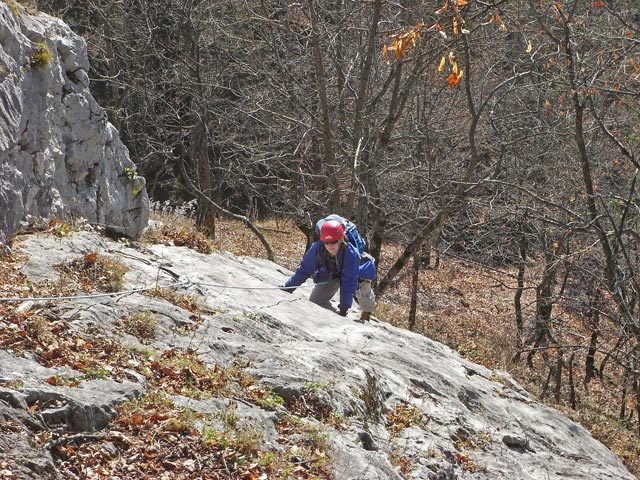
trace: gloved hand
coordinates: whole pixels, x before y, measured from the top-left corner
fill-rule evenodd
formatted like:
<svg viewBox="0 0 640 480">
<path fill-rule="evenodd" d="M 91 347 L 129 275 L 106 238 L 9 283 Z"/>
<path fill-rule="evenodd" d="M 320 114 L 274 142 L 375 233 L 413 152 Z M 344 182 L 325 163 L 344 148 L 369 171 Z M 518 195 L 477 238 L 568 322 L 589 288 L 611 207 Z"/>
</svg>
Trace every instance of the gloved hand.
<svg viewBox="0 0 640 480">
<path fill-rule="evenodd" d="M 283 291 L 292 294 L 295 290 L 295 288 L 293 287 L 287 287 L 283 285 L 282 285 L 278 287 L 278 288 Z"/>
<path fill-rule="evenodd" d="M 348 310 L 349 309 L 341 308 L 339 310 L 339 315 L 343 317 L 346 317 Z"/>
</svg>

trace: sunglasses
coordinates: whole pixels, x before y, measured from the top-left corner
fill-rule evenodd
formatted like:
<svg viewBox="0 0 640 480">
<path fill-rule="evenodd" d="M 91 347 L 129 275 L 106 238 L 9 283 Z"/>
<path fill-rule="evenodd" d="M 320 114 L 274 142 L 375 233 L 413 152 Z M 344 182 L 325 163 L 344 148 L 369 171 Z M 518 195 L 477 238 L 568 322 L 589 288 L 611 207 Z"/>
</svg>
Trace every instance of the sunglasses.
<svg viewBox="0 0 640 480">
<path fill-rule="evenodd" d="M 325 246 L 326 245 L 334 245 L 338 243 L 339 242 L 337 239 L 336 241 L 330 242 L 323 242 Z"/>
</svg>

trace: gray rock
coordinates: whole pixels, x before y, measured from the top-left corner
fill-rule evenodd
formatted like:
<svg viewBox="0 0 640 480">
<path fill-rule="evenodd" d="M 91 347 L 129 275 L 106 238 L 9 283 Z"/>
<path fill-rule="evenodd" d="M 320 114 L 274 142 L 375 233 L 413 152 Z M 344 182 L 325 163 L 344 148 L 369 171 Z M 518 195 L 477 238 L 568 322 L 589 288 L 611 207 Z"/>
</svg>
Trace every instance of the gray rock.
<svg viewBox="0 0 640 480">
<path fill-rule="evenodd" d="M 144 345 L 133 333 L 123 331 L 120 318 L 142 311 L 153 312 L 158 334 L 143 347 L 160 352 L 170 348 L 195 351 L 206 364 L 228 366 L 238 362 L 248 365 L 245 370 L 291 403 L 301 398 L 304 393 L 314 389 L 322 406 L 345 416 L 346 428 L 336 429 L 310 416 L 301 420 L 324 432 L 330 444 L 333 476 L 342 480 L 403 478 L 396 464 L 398 457 L 410 467 L 404 478 L 437 480 L 510 478 L 521 480 L 555 479 L 634 480 L 617 457 L 584 429 L 563 414 L 536 401 L 504 372 L 495 372 L 462 359 L 456 352 L 423 336 L 381 322 L 355 323 L 356 311 L 346 319 L 307 301 L 309 289 L 302 286 L 291 295 L 278 290 L 288 272 L 268 261 L 225 254 L 202 255 L 183 247 L 154 246 L 138 251 L 88 232 L 67 237 L 64 241 L 44 235 L 31 235 L 16 240 L 14 249 L 30 258 L 29 263 L 40 268 L 23 268 L 24 273 L 41 281 L 56 275 L 47 257 L 70 258 L 87 248 L 105 255 L 113 255 L 129 267 L 125 288 L 131 290 L 156 284 L 173 285 L 178 293 L 198 296 L 205 313 L 194 323 L 191 313 L 161 299 L 136 294 L 59 302 L 50 313 L 66 321 L 76 331 L 113 337 L 136 348 Z M 136 374 L 121 382 L 109 380 L 86 382 L 75 388 L 52 387 L 43 382 L 53 371 L 37 364 L 33 358 L 16 358 L 0 349 L 0 379 L 20 381 L 23 385 L 13 393 L 0 390 L 7 416 L 39 400 L 43 422 L 70 431 L 102 429 L 112 417 L 115 406 L 145 391 L 146 382 Z M 174 403 L 201 413 L 214 427 L 217 412 L 231 408 L 242 424 L 257 430 L 263 448 L 277 449 L 275 424 L 281 411 L 268 411 L 239 399 L 217 398 L 202 400 L 174 397 Z M 386 414 L 396 407 L 409 405 L 419 412 L 417 423 L 393 434 Z"/>
<path fill-rule="evenodd" d="M 50 453 L 44 449 L 33 446 L 26 436 L 15 433 L 0 435 L 0 459 L 8 462 L 5 469 L 12 473 L 5 475 L 0 471 L 0 478 L 24 480 L 56 480 L 60 478 Z"/>
<path fill-rule="evenodd" d="M 61 21 L 42 13 L 30 15 L 22 7 L 20 16 L 15 16 L 6 2 L 0 2 L 0 64 L 4 67 L 0 72 L 0 208 L 0 249 L 5 249 L 8 241 L 20 228 L 51 218 L 81 217 L 92 223 L 102 225 L 123 235 L 137 237 L 146 226 L 149 213 L 149 203 L 144 178 L 134 175 L 135 167 L 115 128 L 107 120 L 106 112 L 96 103 L 89 90 L 88 76 L 89 66 L 85 42 Z M 38 67 L 32 63 L 32 53 L 45 45 L 51 55 L 51 61 Z"/>
</svg>

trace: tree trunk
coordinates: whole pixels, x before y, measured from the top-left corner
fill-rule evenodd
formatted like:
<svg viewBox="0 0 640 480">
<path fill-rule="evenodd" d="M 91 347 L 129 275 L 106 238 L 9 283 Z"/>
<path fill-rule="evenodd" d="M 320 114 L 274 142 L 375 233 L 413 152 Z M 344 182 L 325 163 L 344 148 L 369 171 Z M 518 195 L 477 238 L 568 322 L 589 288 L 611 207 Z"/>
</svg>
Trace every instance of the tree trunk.
<svg viewBox="0 0 640 480">
<path fill-rule="evenodd" d="M 598 342 L 600 330 L 599 327 L 600 319 L 601 297 L 601 293 L 599 289 L 596 289 L 590 296 L 588 310 L 585 315 L 587 319 L 591 332 L 590 339 L 585 361 L 585 372 L 584 381 L 585 387 L 591 380 L 596 373 L 595 362 L 595 355 L 597 351 Z"/>
<path fill-rule="evenodd" d="M 521 345 L 524 339 L 524 325 L 522 305 L 521 301 L 524 290 L 524 283 L 527 255 L 527 243 L 525 235 L 521 235 L 519 245 L 520 261 L 518 266 L 517 283 L 516 292 L 514 296 L 514 303 L 515 317 L 518 334 L 519 347 Z"/>
<path fill-rule="evenodd" d="M 376 37 L 378 33 L 378 25 L 380 21 L 382 6 L 382 0 L 373 0 L 373 16 L 368 31 L 366 52 L 362 60 L 362 65 L 358 88 L 358 93 L 354 115 L 354 120 L 352 144 L 353 154 L 352 174 L 349 188 L 349 192 L 346 203 L 345 214 L 348 217 L 352 217 L 355 203 L 355 199 L 358 188 L 358 159 L 363 140 L 363 134 L 362 117 L 363 117 L 374 57 L 378 54 L 377 49 Z"/>
<path fill-rule="evenodd" d="M 551 343 L 556 343 L 550 331 L 550 324 L 554 302 L 553 301 L 553 291 L 556 275 L 555 260 L 551 252 L 547 249 L 545 256 L 545 263 L 542 280 L 536 288 L 536 311 L 534 331 L 530 338 L 524 343 L 533 346 L 527 357 L 527 365 L 533 369 L 533 358 L 539 347 L 546 348 Z"/>
<path fill-rule="evenodd" d="M 411 331 L 415 331 L 416 316 L 417 308 L 417 301 L 419 282 L 419 274 L 420 270 L 421 258 L 420 252 L 415 252 L 413 259 L 413 266 L 411 282 L 411 295 L 409 312 L 408 329 Z"/>
<path fill-rule="evenodd" d="M 324 153 L 324 169 L 326 173 L 329 185 L 329 189 L 330 209 L 334 212 L 341 212 L 340 204 L 341 194 L 340 187 L 335 169 L 335 155 L 333 141 L 334 141 L 329 110 L 327 95 L 326 78 L 323 61 L 317 22 L 317 14 L 314 0 L 308 0 L 309 11 L 309 15 L 311 22 L 311 36 L 313 47 L 313 54 L 319 100 L 319 107 L 322 120 L 322 133 Z"/>
<path fill-rule="evenodd" d="M 191 137 L 191 157 L 196 168 L 198 183 L 198 189 L 208 196 L 213 194 L 211 174 L 208 151 L 206 127 L 205 122 L 198 118 L 197 122 L 193 129 Z M 215 210 L 209 202 L 198 201 L 196 216 L 196 225 L 198 230 L 211 237 L 215 238 L 216 224 Z"/>
<path fill-rule="evenodd" d="M 554 390 L 554 396 L 556 403 L 560 403 L 561 396 L 562 382 L 562 375 L 564 367 L 564 352 L 560 349 L 557 356 L 556 368 L 554 376 L 554 381 L 555 385 Z"/>
<path fill-rule="evenodd" d="M 383 295 L 390 286 L 395 278 L 403 268 L 406 263 L 415 253 L 419 251 L 420 247 L 427 237 L 437 229 L 440 224 L 443 214 L 442 210 L 435 217 L 425 224 L 425 225 L 406 247 L 404 251 L 389 270 L 383 279 L 377 284 L 376 295 L 380 296 Z"/>
<path fill-rule="evenodd" d="M 576 410 L 578 402 L 577 394 L 575 385 L 573 369 L 574 366 L 575 352 L 572 352 L 569 359 L 568 369 L 569 395 L 569 403 L 572 409 Z"/>
</svg>

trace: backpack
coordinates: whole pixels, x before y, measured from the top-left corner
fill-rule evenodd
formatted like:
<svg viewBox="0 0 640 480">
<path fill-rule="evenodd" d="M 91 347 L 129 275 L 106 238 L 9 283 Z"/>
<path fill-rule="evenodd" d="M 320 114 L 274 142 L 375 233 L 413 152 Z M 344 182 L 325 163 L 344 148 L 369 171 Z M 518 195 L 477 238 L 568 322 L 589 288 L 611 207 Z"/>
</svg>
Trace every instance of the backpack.
<svg viewBox="0 0 640 480">
<path fill-rule="evenodd" d="M 345 228 L 345 237 L 346 241 L 353 245 L 361 256 L 366 251 L 367 247 L 366 241 L 359 233 L 356 225 L 352 222 L 338 215 L 333 214 L 319 220 L 316 224 L 316 237 L 319 238 L 321 226 L 324 222 L 332 220 L 340 222 Z"/>
</svg>

